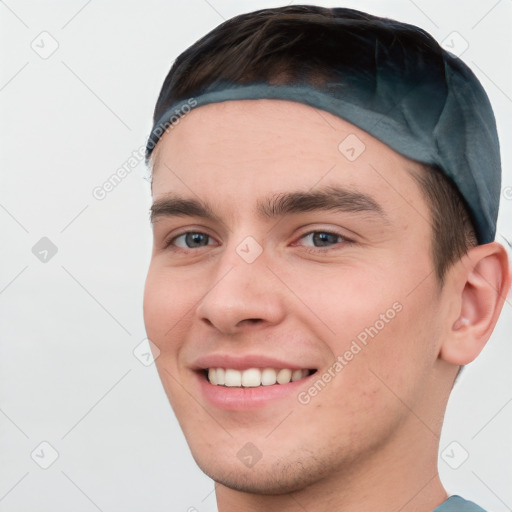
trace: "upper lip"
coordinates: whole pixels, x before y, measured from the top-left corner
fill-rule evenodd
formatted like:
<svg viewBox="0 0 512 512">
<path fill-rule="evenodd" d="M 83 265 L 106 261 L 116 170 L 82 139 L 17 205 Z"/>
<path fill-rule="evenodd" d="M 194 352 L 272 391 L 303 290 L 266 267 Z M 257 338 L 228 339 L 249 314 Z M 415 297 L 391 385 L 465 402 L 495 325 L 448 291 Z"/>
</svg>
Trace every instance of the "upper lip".
<svg viewBox="0 0 512 512">
<path fill-rule="evenodd" d="M 236 356 L 225 354 L 211 354 L 198 357 L 191 365 L 192 369 L 197 370 L 202 370 L 212 368 L 219 368 L 243 370 L 251 368 L 264 368 L 287 369 L 295 370 L 300 369 L 315 369 L 307 364 L 293 363 L 292 362 L 270 357 L 264 355 L 250 354 L 242 356 Z"/>
</svg>

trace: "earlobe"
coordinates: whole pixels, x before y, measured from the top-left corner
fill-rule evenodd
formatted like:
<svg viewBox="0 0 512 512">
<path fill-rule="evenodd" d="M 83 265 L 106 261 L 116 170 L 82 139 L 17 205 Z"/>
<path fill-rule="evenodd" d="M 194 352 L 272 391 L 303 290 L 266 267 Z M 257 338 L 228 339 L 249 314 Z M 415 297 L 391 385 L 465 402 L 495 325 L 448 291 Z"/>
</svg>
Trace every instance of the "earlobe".
<svg viewBox="0 0 512 512">
<path fill-rule="evenodd" d="M 460 306 L 459 310 L 454 313 L 441 346 L 440 358 L 451 364 L 460 366 L 465 365 L 474 360 L 484 347 L 494 328 L 505 301 L 507 292 L 510 286 L 510 274 L 507 254 L 502 245 L 497 242 L 493 242 L 470 249 L 453 270 L 452 278 L 454 282 L 451 287 L 458 293 L 457 302 Z"/>
</svg>

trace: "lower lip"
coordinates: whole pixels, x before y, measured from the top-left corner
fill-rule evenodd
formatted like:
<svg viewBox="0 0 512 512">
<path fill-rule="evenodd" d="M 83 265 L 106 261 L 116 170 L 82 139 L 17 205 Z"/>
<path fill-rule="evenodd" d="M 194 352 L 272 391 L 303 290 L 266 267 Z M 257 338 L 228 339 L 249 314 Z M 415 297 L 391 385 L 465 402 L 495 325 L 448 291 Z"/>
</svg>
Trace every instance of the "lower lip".
<svg viewBox="0 0 512 512">
<path fill-rule="evenodd" d="M 231 411 L 239 411 L 250 410 L 260 408 L 273 401 L 292 396 L 296 399 L 297 395 L 304 386 L 314 374 L 296 381 L 285 384 L 278 384 L 266 386 L 252 387 L 230 387 L 219 385 L 213 385 L 201 374 L 196 374 L 199 381 L 201 392 L 208 402 L 218 408 Z"/>
</svg>

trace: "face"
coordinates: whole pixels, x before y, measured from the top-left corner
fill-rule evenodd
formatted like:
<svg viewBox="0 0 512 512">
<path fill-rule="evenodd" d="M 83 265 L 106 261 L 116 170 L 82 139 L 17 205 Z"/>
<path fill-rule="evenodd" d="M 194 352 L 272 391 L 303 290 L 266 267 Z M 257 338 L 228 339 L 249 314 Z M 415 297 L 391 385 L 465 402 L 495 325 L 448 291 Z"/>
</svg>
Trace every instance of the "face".
<svg viewBox="0 0 512 512">
<path fill-rule="evenodd" d="M 273 494 L 297 490 L 318 481 L 362 467 L 366 461 L 421 446 L 436 442 L 422 423 L 438 423 L 442 414 L 431 402 L 440 395 L 438 368 L 439 335 L 446 298 L 438 288 L 430 252 L 429 210 L 411 173 L 417 165 L 341 118 L 302 104 L 277 100 L 245 100 L 207 105 L 192 111 L 158 143 L 152 186 L 154 247 L 145 289 L 144 314 L 148 337 L 161 351 L 156 363 L 162 383 L 195 458 L 202 470 L 224 486 L 249 492 Z"/>
</svg>

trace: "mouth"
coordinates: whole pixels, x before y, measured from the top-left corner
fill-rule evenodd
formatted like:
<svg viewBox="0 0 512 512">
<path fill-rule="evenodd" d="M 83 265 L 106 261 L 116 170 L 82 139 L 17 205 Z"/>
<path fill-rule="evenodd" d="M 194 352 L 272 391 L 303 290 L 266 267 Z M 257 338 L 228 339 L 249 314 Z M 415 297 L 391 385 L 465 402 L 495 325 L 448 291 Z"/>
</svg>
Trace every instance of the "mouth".
<svg viewBox="0 0 512 512">
<path fill-rule="evenodd" d="M 207 381 L 214 386 L 222 386 L 230 388 L 254 388 L 270 386 L 281 386 L 304 379 L 315 373 L 316 369 L 265 368 L 248 368 L 244 370 L 216 367 L 218 368 L 205 368 L 202 372 Z"/>
<path fill-rule="evenodd" d="M 298 360 L 298 354 L 294 354 L 287 360 L 256 353 L 232 354 L 218 352 L 203 355 L 192 361 L 189 367 L 195 375 L 196 388 L 199 395 L 211 406 L 218 410 L 229 412 L 252 412 L 265 411 L 267 407 L 274 408 L 279 408 L 285 403 L 293 404 L 302 388 L 309 384 L 319 370 L 320 364 L 308 367 L 306 361 L 313 362 L 313 358 L 301 353 L 302 363 Z"/>
</svg>

